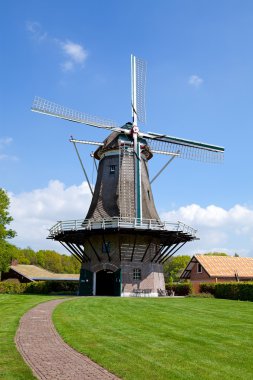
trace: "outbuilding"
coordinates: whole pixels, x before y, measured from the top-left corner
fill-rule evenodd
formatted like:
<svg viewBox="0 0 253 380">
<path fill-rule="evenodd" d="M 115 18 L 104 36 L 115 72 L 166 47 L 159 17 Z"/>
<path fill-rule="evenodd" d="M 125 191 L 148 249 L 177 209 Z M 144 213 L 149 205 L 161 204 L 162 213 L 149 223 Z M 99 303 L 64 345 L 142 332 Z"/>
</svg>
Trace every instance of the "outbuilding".
<svg viewBox="0 0 253 380">
<path fill-rule="evenodd" d="M 74 281 L 78 282 L 80 275 L 78 274 L 55 273 L 34 265 L 17 264 L 15 265 L 11 265 L 9 271 L 5 273 L 2 273 L 2 282 L 11 279 L 16 279 L 22 283 L 27 283 L 35 281 Z"/>
<path fill-rule="evenodd" d="M 194 293 L 199 293 L 199 287 L 200 283 L 207 282 L 220 282 L 243 281 L 253 281 L 253 258 L 241 257 L 209 255 L 194 255 L 184 270 L 179 279 L 188 280 L 192 283 Z"/>
</svg>

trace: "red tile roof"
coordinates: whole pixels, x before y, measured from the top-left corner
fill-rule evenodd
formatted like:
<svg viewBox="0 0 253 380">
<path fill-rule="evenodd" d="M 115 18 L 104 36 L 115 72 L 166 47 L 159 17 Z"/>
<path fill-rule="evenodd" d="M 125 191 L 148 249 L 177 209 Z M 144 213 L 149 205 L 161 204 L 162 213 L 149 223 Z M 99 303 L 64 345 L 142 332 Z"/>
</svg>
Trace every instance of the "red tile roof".
<svg viewBox="0 0 253 380">
<path fill-rule="evenodd" d="M 190 278 L 190 273 L 197 259 L 198 263 L 199 262 L 210 277 L 228 277 L 249 278 L 253 278 L 253 258 L 241 257 L 224 256 L 198 255 L 194 255 L 191 260 L 185 269 L 180 278 Z"/>
</svg>

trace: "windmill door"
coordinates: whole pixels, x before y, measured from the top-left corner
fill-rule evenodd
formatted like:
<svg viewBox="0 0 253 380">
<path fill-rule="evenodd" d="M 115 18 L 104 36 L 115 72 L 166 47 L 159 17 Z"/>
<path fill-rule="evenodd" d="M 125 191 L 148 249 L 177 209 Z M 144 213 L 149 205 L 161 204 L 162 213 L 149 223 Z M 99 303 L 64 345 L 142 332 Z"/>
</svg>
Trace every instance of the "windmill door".
<svg viewBox="0 0 253 380">
<path fill-rule="evenodd" d="M 114 272 L 114 296 L 121 296 L 121 269 L 118 269 L 118 270 Z"/>
<path fill-rule="evenodd" d="M 93 272 L 89 271 L 90 270 L 81 269 L 80 273 L 79 290 L 79 296 L 89 296 L 93 295 Z"/>
</svg>

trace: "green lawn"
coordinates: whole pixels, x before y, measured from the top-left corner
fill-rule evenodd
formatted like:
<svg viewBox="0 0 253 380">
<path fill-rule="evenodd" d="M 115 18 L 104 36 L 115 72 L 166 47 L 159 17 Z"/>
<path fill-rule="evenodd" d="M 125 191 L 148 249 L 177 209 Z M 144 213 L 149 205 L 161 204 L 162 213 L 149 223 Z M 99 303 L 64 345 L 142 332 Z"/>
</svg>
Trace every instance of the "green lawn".
<svg viewBox="0 0 253 380">
<path fill-rule="evenodd" d="M 25 363 L 16 348 L 14 341 L 15 334 L 18 327 L 21 316 L 28 310 L 39 303 L 51 300 L 56 297 L 28 295 L 16 295 L 0 294 L 0 380 L 26 380 L 35 379 L 30 369 Z"/>
<path fill-rule="evenodd" d="M 143 379 L 147 380 L 194 379 L 253 380 L 253 303 L 226 300 L 193 298 L 177 299 L 105 298 L 85 298 L 73 300 L 59 305 L 54 312 L 53 319 L 58 330 L 66 342 L 79 351 L 85 354 L 123 379 L 136 380 Z"/>
</svg>

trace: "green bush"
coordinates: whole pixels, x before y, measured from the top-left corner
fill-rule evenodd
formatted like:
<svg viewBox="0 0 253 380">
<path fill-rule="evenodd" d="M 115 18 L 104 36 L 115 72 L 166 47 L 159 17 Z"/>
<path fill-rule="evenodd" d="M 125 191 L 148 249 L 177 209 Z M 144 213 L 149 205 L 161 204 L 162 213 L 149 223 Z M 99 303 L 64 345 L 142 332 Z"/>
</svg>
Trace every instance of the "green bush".
<svg viewBox="0 0 253 380">
<path fill-rule="evenodd" d="M 192 285 L 189 283 L 171 283 L 173 284 L 168 283 L 167 285 L 166 283 L 166 289 L 169 296 L 172 292 L 172 291 L 174 292 L 176 296 L 186 296 L 192 293 Z"/>
<path fill-rule="evenodd" d="M 215 289 L 216 283 L 201 283 L 200 286 L 200 293 L 208 293 L 214 295 L 215 293 Z"/>
<path fill-rule="evenodd" d="M 26 284 L 19 283 L 15 282 L 11 282 L 9 281 L 7 282 L 0 282 L 0 294 L 4 294 L 2 293 L 9 294 L 19 294 L 24 293 L 26 286 Z"/>
<path fill-rule="evenodd" d="M 249 301 L 253 301 L 253 282 L 236 282 L 232 283 L 217 283 L 215 287 L 215 297 L 218 298 L 222 298 L 236 300 Z"/>
<path fill-rule="evenodd" d="M 78 282 L 66 281 L 42 281 L 26 283 L 22 283 L 12 282 L 7 281 L 5 282 L 0 282 L 0 293 L 17 294 L 25 293 L 28 294 L 64 294 L 73 295 L 77 294 L 79 284 Z"/>
<path fill-rule="evenodd" d="M 200 292 L 203 293 L 208 293 L 212 294 L 217 298 L 236 300 L 249 301 L 253 301 L 253 282 L 231 282 L 227 283 L 204 283 L 200 284 Z"/>
<path fill-rule="evenodd" d="M 29 283 L 25 291 L 26 293 L 39 294 L 50 294 L 54 293 L 69 294 L 77 294 L 79 284 L 77 283 L 79 282 L 65 281 L 42 281 L 38 282 L 35 282 Z"/>
<path fill-rule="evenodd" d="M 46 281 L 39 281 L 37 282 L 32 282 L 28 283 L 26 288 L 24 292 L 24 293 L 29 294 L 49 294 L 49 289 L 48 285 Z"/>
</svg>

